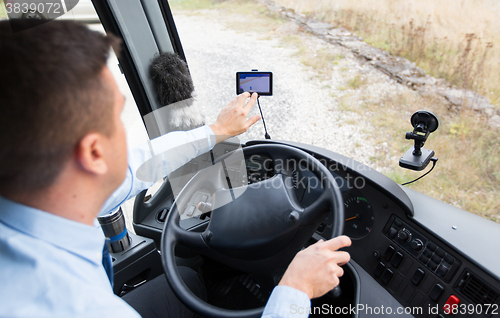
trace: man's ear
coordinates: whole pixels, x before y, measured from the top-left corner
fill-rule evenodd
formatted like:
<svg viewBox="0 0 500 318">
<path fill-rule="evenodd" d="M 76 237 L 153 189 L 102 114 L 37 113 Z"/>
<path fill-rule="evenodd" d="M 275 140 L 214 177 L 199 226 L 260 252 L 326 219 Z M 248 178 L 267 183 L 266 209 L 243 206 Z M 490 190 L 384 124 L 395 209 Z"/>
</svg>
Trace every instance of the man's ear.
<svg viewBox="0 0 500 318">
<path fill-rule="evenodd" d="M 82 169 L 87 171 L 93 174 L 100 175 L 105 174 L 108 170 L 108 166 L 105 159 L 104 144 L 104 136 L 98 133 L 89 133 L 82 138 L 76 147 L 75 152 L 76 159 Z"/>
</svg>

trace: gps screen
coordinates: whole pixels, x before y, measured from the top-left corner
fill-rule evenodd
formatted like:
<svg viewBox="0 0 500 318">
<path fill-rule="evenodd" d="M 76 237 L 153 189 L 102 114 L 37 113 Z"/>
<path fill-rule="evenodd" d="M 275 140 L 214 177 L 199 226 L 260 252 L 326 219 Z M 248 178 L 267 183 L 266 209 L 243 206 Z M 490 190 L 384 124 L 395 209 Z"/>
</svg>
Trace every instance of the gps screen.
<svg viewBox="0 0 500 318">
<path fill-rule="evenodd" d="M 240 94 L 244 92 L 256 92 L 260 95 L 272 95 L 272 72 L 237 72 L 237 94 Z"/>
</svg>

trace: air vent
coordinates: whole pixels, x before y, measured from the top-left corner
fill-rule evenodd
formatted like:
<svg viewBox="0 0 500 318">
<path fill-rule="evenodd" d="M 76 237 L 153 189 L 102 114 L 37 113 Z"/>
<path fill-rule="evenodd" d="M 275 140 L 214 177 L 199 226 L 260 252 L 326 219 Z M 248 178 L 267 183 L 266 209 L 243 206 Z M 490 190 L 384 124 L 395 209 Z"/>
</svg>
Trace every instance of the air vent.
<svg viewBox="0 0 500 318">
<path fill-rule="evenodd" d="M 478 277 L 467 270 L 462 276 L 458 283 L 457 288 L 464 296 L 474 303 L 482 305 L 487 304 L 495 304 L 499 303 L 500 299 L 500 293 L 491 287 Z"/>
</svg>

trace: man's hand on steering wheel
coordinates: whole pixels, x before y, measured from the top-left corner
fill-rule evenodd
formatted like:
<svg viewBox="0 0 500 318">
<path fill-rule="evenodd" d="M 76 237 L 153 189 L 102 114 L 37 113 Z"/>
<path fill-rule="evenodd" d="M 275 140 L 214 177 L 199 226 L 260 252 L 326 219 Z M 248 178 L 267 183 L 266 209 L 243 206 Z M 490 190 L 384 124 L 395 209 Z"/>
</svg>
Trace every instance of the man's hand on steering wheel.
<svg viewBox="0 0 500 318">
<path fill-rule="evenodd" d="M 339 284 L 339 278 L 343 275 L 344 271 L 340 266 L 346 264 L 350 259 L 350 255 L 346 252 L 337 250 L 351 245 L 351 240 L 346 236 L 339 236 L 325 242 L 321 240 L 296 254 L 281 280 L 279 284 L 295 288 L 306 293 L 310 299 L 320 297 L 332 289 Z"/>
</svg>

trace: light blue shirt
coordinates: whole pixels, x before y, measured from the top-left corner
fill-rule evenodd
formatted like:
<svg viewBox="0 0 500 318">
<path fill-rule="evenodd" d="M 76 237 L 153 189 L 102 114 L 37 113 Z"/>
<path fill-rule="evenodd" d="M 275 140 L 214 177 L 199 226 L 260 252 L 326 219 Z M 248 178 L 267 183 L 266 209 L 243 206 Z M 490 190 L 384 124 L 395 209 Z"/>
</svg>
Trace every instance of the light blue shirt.
<svg viewBox="0 0 500 318">
<path fill-rule="evenodd" d="M 104 244 L 104 236 L 100 228 L 72 221 L 46 212 L 22 205 L 0 197 L 0 317 L 139 317 L 138 313 L 119 297 L 114 294 L 102 264 L 102 248 Z M 198 155 L 211 149 L 215 143 L 214 134 L 207 125 L 188 132 L 178 132 L 165 135 L 153 140 L 150 146 L 133 150 L 129 155 L 129 169 L 125 181 L 109 199 L 100 213 L 105 214 L 147 187 L 151 186 L 151 182 L 138 180 L 133 172 L 154 154 L 160 154 L 173 146 L 192 142 L 194 146 L 179 156 L 175 156 L 176 160 L 164 164 L 165 175 L 179 167 Z M 278 286 L 273 291 L 263 314 L 264 318 L 291 317 L 307 317 L 307 313 L 300 313 L 297 308 L 310 308 L 310 301 L 305 293 L 286 286 Z"/>
</svg>

